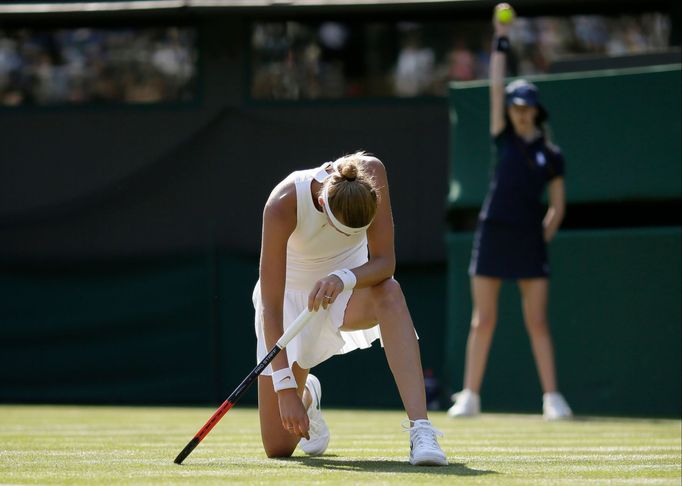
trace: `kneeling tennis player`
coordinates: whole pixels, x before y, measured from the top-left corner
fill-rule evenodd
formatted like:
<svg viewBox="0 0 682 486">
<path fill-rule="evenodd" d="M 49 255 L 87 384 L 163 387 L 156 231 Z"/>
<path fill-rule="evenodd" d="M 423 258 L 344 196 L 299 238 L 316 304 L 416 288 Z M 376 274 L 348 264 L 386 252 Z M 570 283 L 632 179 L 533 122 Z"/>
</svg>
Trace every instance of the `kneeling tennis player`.
<svg viewBox="0 0 682 486">
<path fill-rule="evenodd" d="M 310 323 L 288 345 L 259 376 L 258 397 L 262 440 L 267 457 L 288 457 L 299 447 L 309 455 L 324 454 L 331 435 L 319 409 L 322 393 L 320 381 L 308 371 L 332 356 L 371 346 L 372 341 L 380 338 L 408 418 L 402 426 L 410 432 L 410 463 L 414 465 L 447 465 L 447 458 L 436 440 L 441 433 L 433 427 L 427 416 L 424 384 L 417 337 L 401 287 L 393 277 L 395 266 L 394 234 L 386 170 L 380 160 L 363 152 L 357 152 L 312 169 L 293 172 L 273 189 L 264 208 L 259 280 L 253 292 L 258 362 L 264 357 L 291 322 L 306 308 L 317 312 Z"/>
</svg>

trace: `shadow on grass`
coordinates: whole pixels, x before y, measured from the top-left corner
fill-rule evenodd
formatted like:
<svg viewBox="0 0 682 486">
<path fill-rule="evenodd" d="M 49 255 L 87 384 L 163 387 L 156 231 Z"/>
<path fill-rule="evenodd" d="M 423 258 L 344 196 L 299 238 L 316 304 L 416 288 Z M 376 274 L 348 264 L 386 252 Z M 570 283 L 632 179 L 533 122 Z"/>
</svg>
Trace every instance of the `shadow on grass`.
<svg viewBox="0 0 682 486">
<path fill-rule="evenodd" d="M 288 462 L 295 462 L 305 466 L 335 471 L 349 471 L 383 473 L 400 473 L 469 476 L 475 476 L 493 474 L 497 474 L 496 471 L 472 469 L 461 463 L 452 463 L 447 466 L 433 467 L 416 467 L 403 460 L 358 460 L 334 459 L 334 455 L 322 455 L 324 456 L 306 457 L 293 457 L 280 460 Z"/>
</svg>

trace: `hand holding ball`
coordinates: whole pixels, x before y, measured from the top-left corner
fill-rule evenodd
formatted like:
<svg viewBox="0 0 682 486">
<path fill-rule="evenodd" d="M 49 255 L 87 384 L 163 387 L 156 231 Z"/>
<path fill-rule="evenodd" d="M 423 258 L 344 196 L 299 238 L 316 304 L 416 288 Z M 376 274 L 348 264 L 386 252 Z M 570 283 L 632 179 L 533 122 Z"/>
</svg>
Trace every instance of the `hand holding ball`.
<svg viewBox="0 0 682 486">
<path fill-rule="evenodd" d="M 512 7 L 507 3 L 499 3 L 495 8 L 495 17 L 498 22 L 505 25 L 509 24 L 513 21 L 515 17 L 515 13 Z"/>
</svg>

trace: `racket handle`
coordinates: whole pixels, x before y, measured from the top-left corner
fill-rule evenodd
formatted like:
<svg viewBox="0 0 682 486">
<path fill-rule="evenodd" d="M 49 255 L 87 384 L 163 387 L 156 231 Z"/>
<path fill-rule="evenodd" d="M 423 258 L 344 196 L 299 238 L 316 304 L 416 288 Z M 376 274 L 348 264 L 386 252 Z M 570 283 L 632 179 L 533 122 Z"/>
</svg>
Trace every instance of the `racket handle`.
<svg viewBox="0 0 682 486">
<path fill-rule="evenodd" d="M 305 309 L 286 330 L 280 338 L 276 343 L 276 346 L 282 350 L 301 330 L 309 321 L 313 316 L 314 313 L 309 311 L 308 309 Z"/>
</svg>

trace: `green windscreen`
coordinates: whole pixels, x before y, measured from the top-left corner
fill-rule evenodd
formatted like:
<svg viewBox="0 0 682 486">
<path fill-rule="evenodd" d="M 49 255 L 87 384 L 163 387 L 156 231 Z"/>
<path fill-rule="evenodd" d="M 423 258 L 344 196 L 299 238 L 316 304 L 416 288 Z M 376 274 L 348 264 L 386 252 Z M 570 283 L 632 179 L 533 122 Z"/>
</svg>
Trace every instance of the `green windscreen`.
<svg viewBox="0 0 682 486">
<path fill-rule="evenodd" d="M 566 161 L 566 178 L 568 203 L 578 203 L 679 198 L 681 194 L 681 88 L 680 65 L 634 69 L 599 71 L 575 74 L 549 75 L 530 78 L 540 89 L 542 102 L 550 112 L 551 139 L 562 148 Z M 451 121 L 450 172 L 450 191 L 448 199 L 450 207 L 469 208 L 480 206 L 485 196 L 492 163 L 489 129 L 489 99 L 487 82 L 453 83 L 448 91 Z"/>
</svg>

